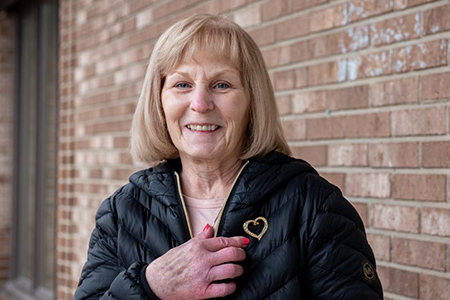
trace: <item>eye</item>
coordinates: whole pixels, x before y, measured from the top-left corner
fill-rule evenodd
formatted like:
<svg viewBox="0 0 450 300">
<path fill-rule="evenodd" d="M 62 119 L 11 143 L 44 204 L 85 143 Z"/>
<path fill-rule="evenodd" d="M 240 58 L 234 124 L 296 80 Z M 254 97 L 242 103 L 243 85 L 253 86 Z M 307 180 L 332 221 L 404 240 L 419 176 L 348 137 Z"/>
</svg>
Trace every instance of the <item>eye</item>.
<svg viewBox="0 0 450 300">
<path fill-rule="evenodd" d="M 183 82 L 179 83 L 178 82 L 175 86 L 175 87 L 183 89 L 186 89 L 190 87 L 191 86 L 187 83 Z"/>
<path fill-rule="evenodd" d="M 230 85 L 228 83 L 224 82 L 220 82 L 218 83 L 217 83 L 215 87 L 219 89 L 224 89 L 222 90 L 230 88 Z"/>
</svg>

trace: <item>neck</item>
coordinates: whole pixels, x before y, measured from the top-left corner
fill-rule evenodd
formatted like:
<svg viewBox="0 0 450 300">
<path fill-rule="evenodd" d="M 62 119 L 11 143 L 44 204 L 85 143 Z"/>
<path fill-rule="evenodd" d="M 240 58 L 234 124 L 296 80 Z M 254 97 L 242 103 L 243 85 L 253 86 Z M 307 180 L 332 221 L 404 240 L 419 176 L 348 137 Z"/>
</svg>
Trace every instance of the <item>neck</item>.
<svg viewBox="0 0 450 300">
<path fill-rule="evenodd" d="M 231 187 L 243 164 L 243 161 L 239 159 L 223 162 L 213 162 L 195 161 L 188 159 L 183 159 L 181 156 L 182 168 L 180 174 L 182 191 L 185 195 L 199 199 L 210 199 L 225 198 L 228 194 Z"/>
</svg>

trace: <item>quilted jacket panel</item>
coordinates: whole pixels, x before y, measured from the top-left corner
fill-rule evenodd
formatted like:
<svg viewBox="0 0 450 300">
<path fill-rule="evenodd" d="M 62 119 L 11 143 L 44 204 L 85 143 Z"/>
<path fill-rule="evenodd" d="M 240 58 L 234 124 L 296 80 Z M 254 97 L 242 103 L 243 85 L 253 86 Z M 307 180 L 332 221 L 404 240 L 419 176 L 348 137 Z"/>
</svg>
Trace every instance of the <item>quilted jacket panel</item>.
<svg viewBox="0 0 450 300">
<path fill-rule="evenodd" d="M 218 230 L 218 236 L 247 236 L 243 229 L 244 222 L 263 216 L 268 220 L 269 228 L 260 241 L 252 237 L 250 245 L 244 249 L 247 255 L 243 265 L 244 273 L 238 280 L 237 291 L 224 299 L 357 299 L 374 300 L 383 299 L 382 287 L 377 275 L 373 253 L 367 241 L 362 221 L 353 207 L 342 195 L 339 189 L 320 177 L 310 165 L 303 161 L 294 159 L 273 151 L 264 158 L 252 158 L 240 176 L 227 202 Z M 143 275 L 146 266 L 169 250 L 189 240 L 190 236 L 181 200 L 178 195 L 175 172 L 181 168 L 179 160 L 162 163 L 157 167 L 132 174 L 128 183 L 103 202 L 96 215 L 96 225 L 89 244 L 88 259 L 84 266 L 74 299 L 158 299 L 151 291 Z"/>
</svg>

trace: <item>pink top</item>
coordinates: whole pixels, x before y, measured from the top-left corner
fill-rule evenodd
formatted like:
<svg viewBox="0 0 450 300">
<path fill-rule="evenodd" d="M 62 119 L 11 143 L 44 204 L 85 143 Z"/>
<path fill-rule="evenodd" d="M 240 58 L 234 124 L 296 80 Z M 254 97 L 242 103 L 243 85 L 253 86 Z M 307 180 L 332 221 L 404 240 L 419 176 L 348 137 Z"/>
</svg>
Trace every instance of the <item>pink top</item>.
<svg viewBox="0 0 450 300">
<path fill-rule="evenodd" d="M 215 227 L 217 220 L 216 219 L 220 211 L 225 200 L 224 198 L 212 199 L 198 199 L 190 197 L 183 195 L 188 215 L 193 236 L 197 236 L 204 228 L 207 223 L 212 227 Z"/>
</svg>

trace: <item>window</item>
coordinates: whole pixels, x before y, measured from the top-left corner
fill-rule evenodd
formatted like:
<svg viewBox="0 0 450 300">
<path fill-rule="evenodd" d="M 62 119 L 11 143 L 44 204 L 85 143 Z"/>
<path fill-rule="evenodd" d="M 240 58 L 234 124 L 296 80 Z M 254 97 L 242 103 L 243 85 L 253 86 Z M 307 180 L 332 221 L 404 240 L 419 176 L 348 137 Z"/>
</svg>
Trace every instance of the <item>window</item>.
<svg viewBox="0 0 450 300">
<path fill-rule="evenodd" d="M 39 1 L 18 1 L 12 9 L 16 19 L 15 76 L 15 102 L 14 189 L 13 206 L 11 279 L 7 288 L 12 297 L 19 299 L 55 299 L 55 275 L 56 253 L 55 248 L 56 220 L 56 199 L 57 103 L 58 31 L 58 9 L 56 0 L 43 0 Z"/>
</svg>

